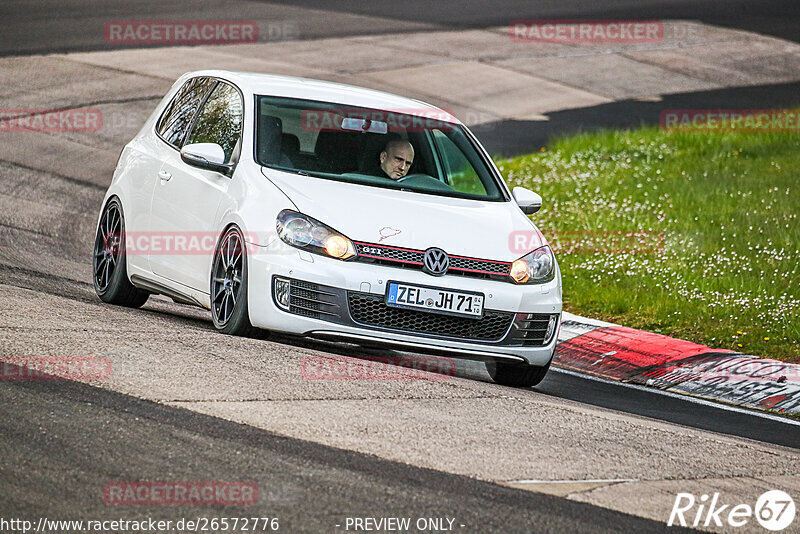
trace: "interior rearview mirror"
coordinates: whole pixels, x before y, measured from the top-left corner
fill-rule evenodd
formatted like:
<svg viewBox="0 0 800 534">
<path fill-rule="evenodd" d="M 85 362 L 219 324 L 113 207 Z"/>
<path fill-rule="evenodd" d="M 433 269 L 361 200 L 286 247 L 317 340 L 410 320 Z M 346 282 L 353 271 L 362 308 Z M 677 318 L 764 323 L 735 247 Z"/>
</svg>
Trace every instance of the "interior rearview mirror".
<svg viewBox="0 0 800 534">
<path fill-rule="evenodd" d="M 386 122 L 374 120 L 357 118 L 344 118 L 341 126 L 343 130 L 366 132 L 372 133 L 385 134 L 388 132 L 388 126 Z"/>
</svg>

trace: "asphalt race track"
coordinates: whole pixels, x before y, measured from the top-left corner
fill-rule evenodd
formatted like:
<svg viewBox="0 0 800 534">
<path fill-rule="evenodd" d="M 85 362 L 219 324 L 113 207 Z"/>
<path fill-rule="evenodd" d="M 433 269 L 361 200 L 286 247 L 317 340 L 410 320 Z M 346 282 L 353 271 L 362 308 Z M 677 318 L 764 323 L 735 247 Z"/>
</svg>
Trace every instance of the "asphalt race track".
<svg viewBox="0 0 800 534">
<path fill-rule="evenodd" d="M 694 20 L 771 35 L 800 42 L 800 31 L 796 22 L 800 4 L 797 0 L 738 0 L 722 2 L 711 0 L 684 1 L 668 0 L 612 0 L 607 2 L 546 0 L 542 1 L 512 0 L 492 5 L 490 10 L 483 2 L 460 2 L 456 0 L 394 2 L 387 0 L 356 2 L 345 0 L 256 1 L 226 0 L 219 1 L 193 0 L 179 3 L 125 2 L 124 6 L 103 0 L 35 0 L 31 1 L 9 0 L 0 5 L 0 18 L 4 23 L 4 30 L 0 36 L 0 55 L 107 49 L 114 47 L 103 40 L 103 25 L 107 20 L 250 19 L 276 24 L 287 22 L 295 24 L 298 33 L 306 38 L 375 34 L 416 30 L 475 28 L 505 25 L 516 19 L 675 19 Z"/>
<path fill-rule="evenodd" d="M 175 480 L 246 480 L 258 483 L 261 497 L 258 506 L 246 508 L 248 516 L 277 517 L 289 532 L 333 532 L 336 524 L 345 524 L 346 517 L 455 517 L 460 532 L 520 532 L 532 529 L 555 532 L 667 531 L 656 522 L 547 495 L 515 489 L 283 437 L 249 427 L 77 383 L 42 382 L 0 386 L 4 442 L 15 440 L 9 450 L 3 450 L 4 516 L 80 519 L 110 516 L 97 480 L 161 480 L 168 476 Z M 122 508 L 113 517 L 193 518 L 208 513 L 198 507 L 182 507 L 179 513 L 151 507 Z M 235 507 L 214 510 L 218 516 L 240 516 Z"/>
<path fill-rule="evenodd" d="M 647 532 L 664 531 L 677 493 L 721 494 L 727 503 L 754 503 L 760 494 L 779 485 L 800 492 L 800 422 L 553 370 L 539 387 L 523 391 L 492 384 L 481 363 L 459 360 L 455 377 L 431 374 L 400 380 L 309 380 L 302 370 L 306 358 L 355 358 L 357 362 L 399 353 L 294 338 L 244 339 L 217 335 L 206 311 L 154 297 L 139 311 L 101 304 L 91 285 L 91 253 L 97 214 L 120 148 L 137 131 L 136 123 L 94 135 L 57 136 L 48 134 L 0 132 L 0 359 L 18 356 L 67 356 L 108 358 L 114 371 L 108 377 L 86 383 L 58 380 L 0 381 L 0 519 L 167 519 L 246 516 L 277 517 L 284 532 L 346 532 L 347 517 L 451 518 L 456 532 Z M 191 5 L 192 18 L 257 18 L 302 21 L 303 34 L 310 37 L 497 25 L 514 18 L 598 16 L 596 2 L 571 2 L 508 2 L 491 10 L 477 3 L 457 10 L 451 2 L 436 3 L 430 17 L 419 17 L 422 6 L 402 12 L 391 2 L 192 2 L 179 7 L 138 2 L 122 5 L 106 2 L 4 2 L 0 9 L 5 31 L 0 36 L 0 85 L 4 100 L 25 102 L 26 94 L 46 94 L 77 77 L 86 76 L 86 104 L 143 118 L 154 107 L 165 80 L 126 77 L 131 73 L 110 69 L 98 80 L 95 71 L 75 63 L 75 71 L 60 71 L 38 53 L 108 49 L 102 38 L 103 20 L 179 18 Z M 609 4 L 610 19 L 636 16 L 694 18 L 798 41 L 797 2 L 747 2 L 723 12 L 711 2 L 617 2 Z M 259 488 L 258 504 L 251 506 L 111 506 L 104 501 L 103 488 L 113 481 L 251 481 Z M 95 98 L 105 88 L 129 95 Z M 246 4 L 247 15 L 229 15 L 239 4 Z M 755 522 L 737 532 L 762 532 Z"/>
</svg>

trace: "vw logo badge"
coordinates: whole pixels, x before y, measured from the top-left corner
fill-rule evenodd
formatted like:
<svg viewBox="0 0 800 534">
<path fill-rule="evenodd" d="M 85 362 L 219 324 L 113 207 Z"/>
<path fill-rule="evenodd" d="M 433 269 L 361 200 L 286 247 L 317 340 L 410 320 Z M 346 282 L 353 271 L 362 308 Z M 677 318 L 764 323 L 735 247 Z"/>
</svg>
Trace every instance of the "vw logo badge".
<svg viewBox="0 0 800 534">
<path fill-rule="evenodd" d="M 431 248 L 426 250 L 423 261 L 424 265 L 423 271 L 434 276 L 440 276 L 445 274 L 449 267 L 449 257 L 442 249 L 436 248 Z"/>
</svg>

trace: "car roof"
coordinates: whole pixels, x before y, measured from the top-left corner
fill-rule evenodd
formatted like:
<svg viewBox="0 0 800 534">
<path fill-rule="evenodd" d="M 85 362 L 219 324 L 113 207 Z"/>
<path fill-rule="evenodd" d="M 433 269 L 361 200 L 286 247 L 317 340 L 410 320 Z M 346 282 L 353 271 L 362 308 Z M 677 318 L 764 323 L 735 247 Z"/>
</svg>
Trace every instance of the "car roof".
<svg viewBox="0 0 800 534">
<path fill-rule="evenodd" d="M 416 116 L 421 116 L 461 124 L 459 120 L 449 112 L 421 101 L 381 91 L 350 85 L 314 79 L 280 75 L 220 70 L 204 70 L 184 74 L 183 79 L 198 76 L 213 76 L 228 80 L 236 84 L 242 91 L 256 95 L 264 95 L 304 99 L 399 112 Z"/>
</svg>

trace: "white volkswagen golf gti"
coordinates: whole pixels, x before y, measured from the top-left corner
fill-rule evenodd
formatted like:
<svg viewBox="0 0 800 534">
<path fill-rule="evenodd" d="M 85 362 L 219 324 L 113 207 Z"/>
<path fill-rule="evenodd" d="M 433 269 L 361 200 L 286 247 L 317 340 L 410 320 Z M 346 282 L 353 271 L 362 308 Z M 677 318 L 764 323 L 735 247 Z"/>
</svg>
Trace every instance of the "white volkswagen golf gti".
<svg viewBox="0 0 800 534">
<path fill-rule="evenodd" d="M 133 307 L 141 307 L 152 293 L 210 309 L 214 326 L 226 334 L 248 335 L 256 328 L 321 338 L 450 355 L 484 361 L 495 382 L 515 386 L 532 386 L 543 380 L 554 354 L 562 307 L 560 270 L 549 245 L 527 215 L 541 208 L 541 196 L 520 187 L 509 190 L 491 159 L 469 130 L 447 112 L 418 101 L 368 89 L 308 79 L 222 71 L 198 71 L 181 76 L 121 155 L 100 212 L 93 256 L 94 286 L 104 302 Z"/>
</svg>

